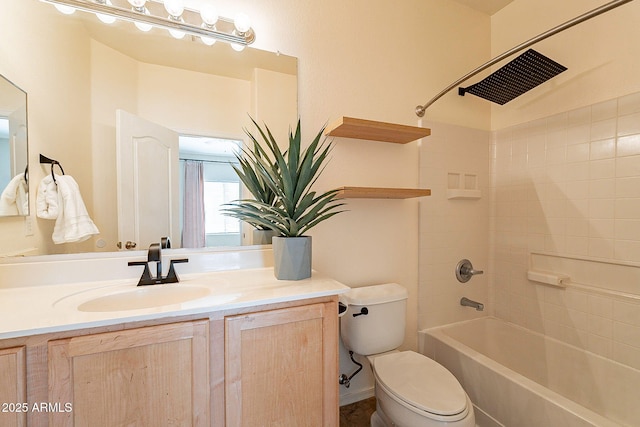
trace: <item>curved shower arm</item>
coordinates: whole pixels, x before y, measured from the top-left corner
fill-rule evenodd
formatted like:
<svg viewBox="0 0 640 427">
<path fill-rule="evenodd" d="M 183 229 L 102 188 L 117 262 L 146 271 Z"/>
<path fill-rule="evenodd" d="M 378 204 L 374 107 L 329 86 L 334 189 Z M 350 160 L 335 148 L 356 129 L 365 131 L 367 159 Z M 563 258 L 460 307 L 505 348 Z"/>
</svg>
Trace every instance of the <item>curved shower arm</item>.
<svg viewBox="0 0 640 427">
<path fill-rule="evenodd" d="M 570 20 L 532 38 L 499 55 L 465 75 L 448 86 L 425 104 L 417 106 L 415 110 L 417 117 L 423 117 L 426 109 L 447 93 L 465 81 L 506 58 L 531 46 L 536 43 L 592 18 L 634 0 L 614 0 Z"/>
</svg>

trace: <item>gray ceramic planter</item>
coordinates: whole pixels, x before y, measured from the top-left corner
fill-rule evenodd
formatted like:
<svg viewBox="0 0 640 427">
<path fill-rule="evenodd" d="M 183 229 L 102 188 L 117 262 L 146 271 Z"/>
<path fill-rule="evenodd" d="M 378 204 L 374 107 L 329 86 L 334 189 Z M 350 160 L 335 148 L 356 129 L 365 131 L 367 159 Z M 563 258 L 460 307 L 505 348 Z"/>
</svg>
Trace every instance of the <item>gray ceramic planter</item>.
<svg viewBox="0 0 640 427">
<path fill-rule="evenodd" d="M 276 278 L 280 280 L 301 280 L 311 277 L 312 241 L 310 236 L 303 236 L 301 237 L 273 237 L 272 241 L 274 258 L 274 270 Z"/>
<path fill-rule="evenodd" d="M 254 229 L 252 235 L 252 245 L 265 245 L 272 244 L 272 238 L 278 233 L 273 230 Z"/>
</svg>

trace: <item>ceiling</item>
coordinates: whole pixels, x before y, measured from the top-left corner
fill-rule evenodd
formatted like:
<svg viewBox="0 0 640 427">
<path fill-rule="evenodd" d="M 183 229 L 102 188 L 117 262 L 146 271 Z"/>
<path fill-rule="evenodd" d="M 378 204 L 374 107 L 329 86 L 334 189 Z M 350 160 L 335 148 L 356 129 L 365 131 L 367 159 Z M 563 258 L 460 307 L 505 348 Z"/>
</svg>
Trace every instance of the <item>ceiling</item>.
<svg viewBox="0 0 640 427">
<path fill-rule="evenodd" d="M 476 10 L 487 14 L 492 15 L 500 10 L 513 1 L 514 0 L 454 0 L 457 2 L 464 5 Z"/>
</svg>

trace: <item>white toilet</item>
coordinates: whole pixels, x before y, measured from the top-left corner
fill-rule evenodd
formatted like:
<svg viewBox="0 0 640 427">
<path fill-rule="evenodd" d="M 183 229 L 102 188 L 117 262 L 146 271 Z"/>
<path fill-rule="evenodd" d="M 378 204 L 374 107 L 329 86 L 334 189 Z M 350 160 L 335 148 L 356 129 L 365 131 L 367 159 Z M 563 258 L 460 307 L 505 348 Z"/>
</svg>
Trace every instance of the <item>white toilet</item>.
<svg viewBox="0 0 640 427">
<path fill-rule="evenodd" d="M 341 318 L 341 336 L 346 348 L 357 354 L 367 356 L 375 376 L 375 391 L 377 402 L 377 409 L 371 418 L 371 427 L 434 427 L 438 426 L 463 427 L 475 427 L 475 421 L 472 403 L 455 377 L 444 367 L 428 357 L 412 351 L 399 351 L 395 350 L 404 342 L 407 292 L 402 286 L 393 283 L 351 289 L 343 298 L 348 308 Z"/>
</svg>

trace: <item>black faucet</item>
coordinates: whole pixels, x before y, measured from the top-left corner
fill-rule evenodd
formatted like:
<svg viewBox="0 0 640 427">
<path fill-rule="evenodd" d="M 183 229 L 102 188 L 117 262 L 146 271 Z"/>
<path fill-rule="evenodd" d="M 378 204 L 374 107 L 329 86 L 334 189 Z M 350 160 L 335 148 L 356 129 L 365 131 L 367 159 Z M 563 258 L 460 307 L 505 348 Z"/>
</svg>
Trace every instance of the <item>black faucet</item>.
<svg viewBox="0 0 640 427">
<path fill-rule="evenodd" d="M 161 284 L 176 283 L 180 281 L 175 271 L 174 263 L 184 263 L 188 262 L 188 259 L 176 259 L 170 260 L 170 267 L 167 276 L 163 277 L 162 274 L 162 266 L 161 245 L 158 243 L 152 243 L 149 248 L 147 261 L 132 261 L 128 263 L 129 266 L 140 265 L 144 266 L 143 272 L 137 286 L 143 286 Z M 156 263 L 156 276 L 152 277 L 149 267 L 149 263 L 154 262 Z M 164 242 L 162 246 L 167 247 Z"/>
</svg>

